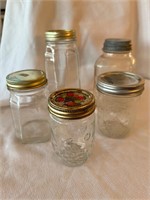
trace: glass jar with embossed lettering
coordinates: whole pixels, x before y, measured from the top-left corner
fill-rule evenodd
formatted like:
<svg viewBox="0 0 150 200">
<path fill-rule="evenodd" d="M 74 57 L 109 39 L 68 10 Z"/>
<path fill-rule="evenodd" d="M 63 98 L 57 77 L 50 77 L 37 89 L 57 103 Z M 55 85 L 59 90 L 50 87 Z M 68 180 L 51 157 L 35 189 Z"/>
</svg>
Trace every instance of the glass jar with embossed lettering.
<svg viewBox="0 0 150 200">
<path fill-rule="evenodd" d="M 47 108 L 47 98 L 46 91 L 47 81 L 45 73 L 43 71 L 34 69 L 28 69 L 26 70 L 16 71 L 16 72 L 9 74 L 6 78 L 7 83 L 7 87 L 10 92 L 10 107 L 11 107 L 14 124 L 16 136 L 22 143 L 34 143 L 45 142 L 49 140 L 50 138 L 49 115 Z"/>
<path fill-rule="evenodd" d="M 71 88 L 71 89 L 58 90 L 50 95 L 48 101 L 48 105 L 50 116 L 50 122 L 52 130 L 52 135 L 51 139 L 54 150 L 57 155 L 64 164 L 68 166 L 78 166 L 83 164 L 88 158 L 91 153 L 94 136 L 95 124 L 95 117 L 94 113 L 95 107 L 95 100 L 93 95 L 88 91 L 80 89 L 75 89 Z"/>
</svg>

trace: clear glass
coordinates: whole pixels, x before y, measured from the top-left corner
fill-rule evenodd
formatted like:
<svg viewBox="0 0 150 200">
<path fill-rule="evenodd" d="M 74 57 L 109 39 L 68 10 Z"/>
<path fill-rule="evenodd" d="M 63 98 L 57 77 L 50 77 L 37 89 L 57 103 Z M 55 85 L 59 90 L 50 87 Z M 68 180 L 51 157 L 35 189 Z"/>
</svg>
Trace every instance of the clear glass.
<svg viewBox="0 0 150 200">
<path fill-rule="evenodd" d="M 101 55 L 100 55 L 95 64 L 94 81 L 94 92 L 95 90 L 97 81 L 97 77 L 101 74 L 110 71 L 123 71 L 134 72 L 135 70 L 135 61 L 134 57 L 133 57 L 131 52 L 127 52 L 113 53 L 105 53 L 105 52 Z"/>
<path fill-rule="evenodd" d="M 10 91 L 10 104 L 12 112 L 14 124 L 15 128 L 16 136 L 22 143 L 32 143 L 45 142 L 49 140 L 50 136 L 49 113 L 47 107 L 46 89 L 45 86 L 44 87 L 32 90 L 16 91 Z"/>
<path fill-rule="evenodd" d="M 101 134 L 105 136 L 113 138 L 122 138 L 127 136 L 130 132 L 133 127 L 136 113 L 136 107 L 139 96 L 133 97 L 127 97 L 103 94 L 99 92 L 97 92 L 97 128 L 100 134 Z"/>
<path fill-rule="evenodd" d="M 50 93 L 56 90 L 67 88 L 80 88 L 79 66 L 79 60 L 78 49 L 76 43 L 76 41 L 60 41 L 58 42 L 47 42 L 46 44 L 45 61 L 45 65 L 46 75 L 48 79 L 48 88 Z"/>
<path fill-rule="evenodd" d="M 81 119 L 71 120 L 61 119 L 51 114 L 50 115 L 52 132 L 52 136 L 51 139 L 54 150 L 57 155 L 64 164 L 68 166 L 75 166 L 82 165 L 88 158 L 91 153 L 94 136 L 95 128 L 95 116 L 93 112 L 90 116 Z"/>
</svg>

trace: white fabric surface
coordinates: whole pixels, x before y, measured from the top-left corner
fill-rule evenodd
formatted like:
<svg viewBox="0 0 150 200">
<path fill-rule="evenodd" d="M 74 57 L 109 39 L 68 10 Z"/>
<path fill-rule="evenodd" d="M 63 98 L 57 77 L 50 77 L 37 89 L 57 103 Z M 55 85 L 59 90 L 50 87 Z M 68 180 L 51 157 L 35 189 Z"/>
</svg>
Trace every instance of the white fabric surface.
<svg viewBox="0 0 150 200">
<path fill-rule="evenodd" d="M 6 75 L 14 71 L 29 68 L 33 68 L 44 69 L 44 62 L 45 42 L 44 33 L 49 29 L 75 29 L 77 33 L 77 41 L 79 48 L 81 67 L 82 88 L 88 89 L 92 89 L 92 85 L 94 78 L 94 64 L 99 55 L 102 53 L 102 48 L 105 38 L 112 37 L 118 37 L 131 38 L 133 45 L 133 53 L 136 54 L 137 33 L 142 31 L 142 27 L 137 30 L 138 21 L 137 14 L 137 5 L 138 1 L 126 0 L 57 0 L 53 1 L 49 0 L 7 0 L 5 18 L 1 43 L 0 54 L 0 95 L 0 101 L 1 105 L 8 103 L 8 98 L 9 94 L 6 88 L 6 83 L 5 79 Z"/>
<path fill-rule="evenodd" d="M 71 168 L 64 166 L 58 162 L 52 150 L 51 142 L 40 144 L 21 144 L 15 139 L 10 110 L 9 107 L 5 107 L 1 108 L 0 151 L 0 178 L 1 176 L 0 197 L 1 200 L 50 200 L 66 199 L 99 200 L 150 200 L 150 117 L 149 113 L 150 109 L 149 105 L 150 89 L 150 81 L 146 81 L 145 91 L 141 97 L 139 106 L 137 112 L 137 117 L 134 130 L 133 130 L 131 135 L 123 139 L 112 139 L 103 137 L 95 133 L 95 139 L 93 151 L 91 156 L 85 164 L 79 167 Z"/>
</svg>

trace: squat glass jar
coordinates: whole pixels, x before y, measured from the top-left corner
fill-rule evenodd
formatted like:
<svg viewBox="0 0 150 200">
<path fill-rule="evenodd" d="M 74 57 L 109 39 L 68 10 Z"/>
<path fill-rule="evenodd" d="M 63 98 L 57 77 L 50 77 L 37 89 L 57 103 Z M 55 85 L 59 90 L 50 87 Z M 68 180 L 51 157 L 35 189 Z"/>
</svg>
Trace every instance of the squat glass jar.
<svg viewBox="0 0 150 200">
<path fill-rule="evenodd" d="M 53 147 L 55 152 L 63 163 L 68 166 L 75 166 L 82 165 L 88 158 L 91 153 L 92 146 L 94 137 L 95 127 L 95 117 L 94 113 L 95 107 L 95 100 L 93 94 L 85 90 L 79 89 L 71 88 L 57 91 L 51 94 L 48 101 L 48 105 L 49 109 L 51 126 L 52 130 L 52 135 L 51 139 Z"/>
<path fill-rule="evenodd" d="M 98 106 L 97 115 L 97 125 L 99 133 L 106 136 L 113 138 L 119 138 L 127 136 L 133 126 L 134 121 L 135 119 L 137 104 L 139 97 L 142 93 L 144 89 L 144 81 L 142 77 L 136 74 L 128 72 L 123 72 L 118 71 L 114 72 L 107 72 L 100 75 L 99 74 L 97 85 L 97 108 Z"/>
<path fill-rule="evenodd" d="M 10 105 L 12 112 L 13 119 L 15 128 L 16 136 L 22 143 L 32 143 L 45 142 L 49 140 L 50 138 L 49 115 L 48 111 L 47 110 L 47 103 L 46 92 L 47 80 L 44 72 L 40 70 L 32 69 L 28 69 L 26 70 L 16 71 L 16 72 L 9 74 L 6 78 L 7 83 L 7 87 L 10 92 Z"/>
</svg>

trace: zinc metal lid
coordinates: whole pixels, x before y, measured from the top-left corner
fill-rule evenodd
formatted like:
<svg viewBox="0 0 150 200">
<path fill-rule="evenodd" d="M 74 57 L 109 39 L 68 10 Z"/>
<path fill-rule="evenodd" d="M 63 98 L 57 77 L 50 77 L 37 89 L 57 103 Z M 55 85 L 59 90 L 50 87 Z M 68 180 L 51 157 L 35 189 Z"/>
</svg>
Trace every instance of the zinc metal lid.
<svg viewBox="0 0 150 200">
<path fill-rule="evenodd" d="M 112 72 L 107 72 L 102 74 L 98 76 L 97 85 L 97 90 L 103 93 L 111 94 L 116 95 L 136 96 L 140 95 L 143 92 L 144 88 L 144 79 L 140 76 L 136 74 L 128 72 L 114 71 Z"/>
<path fill-rule="evenodd" d="M 76 38 L 76 32 L 73 30 L 49 30 L 45 32 L 46 41 L 53 41 L 68 40 L 75 40 Z"/>
<path fill-rule="evenodd" d="M 103 51 L 108 53 L 112 53 L 115 52 L 113 53 L 117 52 L 115 53 L 124 52 L 128 52 L 132 50 L 131 40 L 127 39 L 115 38 L 107 38 L 109 39 L 105 39 L 103 47 Z"/>
<path fill-rule="evenodd" d="M 28 70 L 23 70 L 14 72 L 8 75 L 7 75 L 6 79 L 7 85 L 8 90 L 21 90 L 32 89 L 40 87 L 46 84 L 47 82 L 46 76 L 44 71 L 35 69 L 26 69 Z"/>
<path fill-rule="evenodd" d="M 93 94 L 86 90 L 73 88 L 69 88 L 69 89 L 60 90 L 53 93 L 49 96 L 48 103 L 49 112 L 54 115 L 60 118 L 67 119 L 79 119 L 87 116 L 93 113 L 95 109 L 95 99 Z"/>
</svg>

